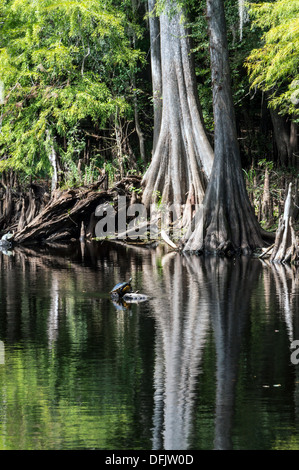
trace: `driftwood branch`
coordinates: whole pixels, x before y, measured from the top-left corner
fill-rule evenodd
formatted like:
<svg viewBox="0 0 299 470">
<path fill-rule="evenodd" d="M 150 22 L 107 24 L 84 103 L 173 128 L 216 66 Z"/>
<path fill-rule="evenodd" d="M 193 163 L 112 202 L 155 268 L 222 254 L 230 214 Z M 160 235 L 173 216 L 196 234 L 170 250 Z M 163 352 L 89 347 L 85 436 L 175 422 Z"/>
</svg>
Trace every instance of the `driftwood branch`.
<svg viewBox="0 0 299 470">
<path fill-rule="evenodd" d="M 270 253 L 274 246 L 274 244 L 273 244 L 266 249 L 262 249 L 262 253 L 258 256 L 258 258 L 262 258 L 266 257 Z"/>
</svg>

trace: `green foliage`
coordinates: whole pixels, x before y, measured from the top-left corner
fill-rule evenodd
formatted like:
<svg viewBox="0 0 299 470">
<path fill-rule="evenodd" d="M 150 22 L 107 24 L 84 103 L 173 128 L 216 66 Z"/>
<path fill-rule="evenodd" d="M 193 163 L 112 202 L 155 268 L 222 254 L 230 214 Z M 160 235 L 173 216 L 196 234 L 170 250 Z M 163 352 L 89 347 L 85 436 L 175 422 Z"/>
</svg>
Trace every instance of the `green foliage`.
<svg viewBox="0 0 299 470">
<path fill-rule="evenodd" d="M 128 96 L 131 76 L 142 56 L 139 50 L 133 48 L 127 31 L 130 26 L 123 10 L 114 6 L 110 0 L 61 1 L 53 0 L 44 0 L 37 2 L 33 0 L 7 0 L 0 6 L 0 16 L 2 23 L 0 50 L 0 81 L 4 83 L 5 97 L 2 107 L 3 120 L 0 136 L 0 171 L 10 168 L 35 176 L 49 174 L 50 168 L 46 138 L 47 134 L 51 135 L 53 145 L 62 162 L 77 160 L 85 145 L 85 136 L 87 131 L 92 132 L 104 129 L 116 113 L 120 116 L 127 117 L 132 115 L 132 109 Z"/>
<path fill-rule="evenodd" d="M 257 3 L 250 5 L 250 14 L 253 19 L 253 28 L 259 28 L 263 31 L 261 47 L 253 49 L 247 60 L 247 66 L 249 73 L 252 87 L 257 87 L 269 93 L 270 97 L 269 101 L 271 106 L 279 109 L 281 113 L 297 114 L 297 109 L 299 102 L 299 56 L 298 52 L 299 48 L 299 0 L 279 0 L 275 2 Z"/>
<path fill-rule="evenodd" d="M 60 164 L 60 175 L 65 185 L 78 184 L 96 176 L 96 169 L 106 164 L 112 178 L 121 171 L 130 171 L 133 162 L 126 155 L 132 155 L 139 145 L 134 127 L 134 97 L 137 97 L 137 109 L 149 155 L 151 149 L 153 110 L 151 95 L 151 82 L 148 68 L 143 67 L 146 61 L 149 67 L 149 31 L 144 32 L 146 27 L 144 2 L 133 2 L 129 0 L 3 0 L 0 5 L 0 172 L 10 168 L 26 176 L 47 177 L 52 173 L 48 153 L 54 147 Z M 260 134 L 252 130 L 260 113 L 260 95 L 253 99 L 256 87 L 269 91 L 272 96 L 271 103 L 282 111 L 295 113 L 299 100 L 299 86 L 297 50 L 299 45 L 298 20 L 299 0 L 264 2 L 249 5 L 254 23 L 245 22 L 240 35 L 239 0 L 225 0 L 225 5 L 233 94 L 243 153 L 262 157 L 265 146 Z M 210 133 L 214 131 L 208 32 L 206 14 L 206 0 L 171 0 L 171 14 L 183 5 L 184 20 L 188 17 L 193 43 L 199 97 L 206 126 Z M 116 125 L 125 129 L 121 140 L 126 142 L 122 149 L 116 141 Z M 165 7 L 165 0 L 157 0 L 156 13 L 160 15 Z M 250 72 L 251 88 L 244 61 L 249 56 L 247 66 Z M 78 160 L 85 162 L 78 170 Z M 130 135 L 130 150 L 127 144 Z M 142 165 L 137 161 L 139 171 Z"/>
</svg>

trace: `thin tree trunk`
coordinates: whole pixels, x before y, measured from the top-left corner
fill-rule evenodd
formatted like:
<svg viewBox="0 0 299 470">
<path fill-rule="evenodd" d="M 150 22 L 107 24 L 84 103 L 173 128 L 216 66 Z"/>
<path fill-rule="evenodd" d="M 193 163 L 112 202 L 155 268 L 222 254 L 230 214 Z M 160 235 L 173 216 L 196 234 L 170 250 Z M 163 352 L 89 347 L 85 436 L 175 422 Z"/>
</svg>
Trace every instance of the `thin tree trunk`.
<svg viewBox="0 0 299 470">
<path fill-rule="evenodd" d="M 290 138 L 291 158 L 291 166 L 295 168 L 299 168 L 298 147 L 298 124 L 293 121 L 292 121 L 290 125 Z"/>
<path fill-rule="evenodd" d="M 139 114 L 138 107 L 138 101 L 136 89 L 136 79 L 134 71 L 132 76 L 133 94 L 134 109 L 135 125 L 136 131 L 139 141 L 140 158 L 144 161 L 146 160 L 145 149 L 144 135 L 140 124 Z M 133 13 L 135 16 L 138 8 L 136 0 L 132 0 L 132 7 Z M 133 33 L 133 44 L 134 50 L 136 47 L 136 35 L 134 31 Z"/>
<path fill-rule="evenodd" d="M 279 115 L 277 111 L 273 109 L 270 109 L 270 113 L 273 127 L 273 131 L 277 150 L 277 155 L 280 165 L 286 167 L 290 165 L 292 161 L 292 151 L 290 137 L 290 130 L 287 125 L 286 118 L 283 116 Z"/>
<path fill-rule="evenodd" d="M 55 149 L 53 143 L 51 140 L 50 132 L 51 131 L 47 130 L 47 138 L 49 142 L 49 160 L 51 164 L 52 168 L 52 176 L 51 189 L 51 193 L 53 194 L 58 184 L 58 176 L 57 161 L 57 157 Z"/>
<path fill-rule="evenodd" d="M 139 141 L 140 158 L 144 161 L 146 160 L 145 149 L 144 135 L 140 124 L 138 108 L 138 103 L 136 89 L 136 80 L 134 75 L 132 79 L 133 91 L 134 110 L 135 124 L 136 131 Z"/>
<path fill-rule="evenodd" d="M 268 169 L 267 167 L 265 171 L 264 186 L 262 200 L 261 208 L 262 216 L 262 220 L 266 223 L 268 227 L 272 226 L 274 222 L 273 211 L 273 203 L 270 191 L 270 178 Z"/>
</svg>

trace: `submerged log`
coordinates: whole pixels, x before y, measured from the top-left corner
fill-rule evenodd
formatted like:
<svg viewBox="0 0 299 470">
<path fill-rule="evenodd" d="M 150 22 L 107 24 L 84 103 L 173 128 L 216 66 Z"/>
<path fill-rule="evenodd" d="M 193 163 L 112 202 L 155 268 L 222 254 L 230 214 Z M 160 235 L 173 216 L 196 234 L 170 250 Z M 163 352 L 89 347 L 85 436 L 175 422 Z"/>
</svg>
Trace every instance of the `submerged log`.
<svg viewBox="0 0 299 470">
<path fill-rule="evenodd" d="M 293 214 L 292 191 L 292 183 L 289 184 L 288 194 L 285 203 L 284 213 L 280 218 L 275 241 L 272 253 L 270 258 L 270 262 L 278 262 L 280 263 L 295 262 L 299 261 L 299 251 L 298 242 L 295 231 L 293 223 L 293 219 L 292 214 Z"/>
</svg>

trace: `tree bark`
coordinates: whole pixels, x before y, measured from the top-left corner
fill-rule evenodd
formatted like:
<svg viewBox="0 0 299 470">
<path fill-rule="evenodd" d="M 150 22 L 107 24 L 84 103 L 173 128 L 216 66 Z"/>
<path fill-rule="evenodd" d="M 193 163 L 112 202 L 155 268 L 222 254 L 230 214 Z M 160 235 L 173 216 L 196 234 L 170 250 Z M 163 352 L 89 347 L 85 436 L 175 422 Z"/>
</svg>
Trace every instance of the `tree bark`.
<svg viewBox="0 0 299 470">
<path fill-rule="evenodd" d="M 265 171 L 264 186 L 262 200 L 261 206 L 262 220 L 266 223 L 268 227 L 272 226 L 274 222 L 273 209 L 273 203 L 270 191 L 270 178 L 268 169 L 267 167 Z"/>
<path fill-rule="evenodd" d="M 299 168 L 298 149 L 298 124 L 293 121 L 292 121 L 290 125 L 290 138 L 291 158 L 291 166 L 298 169 Z M 296 116 L 293 117 L 296 118 Z"/>
<path fill-rule="evenodd" d="M 161 59 L 160 36 L 160 21 L 155 12 L 155 0 L 148 0 L 149 19 L 150 39 L 151 61 L 152 85 L 153 98 L 154 120 L 153 145 L 153 153 L 155 151 L 160 131 L 162 115 L 162 70 Z"/>
<path fill-rule="evenodd" d="M 133 77 L 132 82 L 134 90 L 133 93 L 134 111 L 135 123 L 135 127 L 136 131 L 139 141 L 139 146 L 141 160 L 145 162 L 146 158 L 145 150 L 145 146 L 144 135 L 140 124 L 138 107 L 138 103 L 136 89 L 136 81 L 135 77 Z"/>
<path fill-rule="evenodd" d="M 290 128 L 287 123 L 285 116 L 279 115 L 277 111 L 270 108 L 271 119 L 273 127 L 273 131 L 277 152 L 277 158 L 281 166 L 287 167 L 291 164 L 292 160 L 292 152 L 291 137 Z"/>
<path fill-rule="evenodd" d="M 247 194 L 242 172 L 241 163 L 237 138 L 236 125 L 231 87 L 225 16 L 223 0 L 207 0 L 207 13 L 209 25 L 211 69 L 212 73 L 214 124 L 215 133 L 214 148 L 215 157 L 211 176 L 202 206 L 197 215 L 195 230 L 187 235 L 187 239 L 184 249 L 188 251 L 222 252 L 237 251 L 248 254 L 255 248 L 263 245 L 259 226 Z"/>
<path fill-rule="evenodd" d="M 54 192 L 57 187 L 58 183 L 58 176 L 57 161 L 57 157 L 53 142 L 51 139 L 51 135 L 49 130 L 47 130 L 46 133 L 47 135 L 49 156 L 48 156 L 50 163 L 52 167 L 52 176 L 51 189 L 51 193 L 55 193 Z"/>
<path fill-rule="evenodd" d="M 146 158 L 145 149 L 145 145 L 144 136 L 140 123 L 138 105 L 138 99 L 136 89 L 136 77 L 134 71 L 132 77 L 133 95 L 134 111 L 135 123 L 135 127 L 136 131 L 139 141 L 139 145 L 140 155 L 141 159 L 145 162 Z M 135 16 L 138 8 L 136 0 L 132 0 L 132 7 L 133 13 Z M 135 50 L 136 48 L 136 35 L 134 31 L 133 33 L 133 46 Z"/>
<path fill-rule="evenodd" d="M 190 39 L 182 19 L 182 11 L 179 6 L 173 13 L 173 4 L 170 0 L 166 0 L 164 10 L 160 17 L 161 62 L 162 66 L 162 89 L 163 93 L 161 125 L 151 164 L 143 179 L 144 190 L 143 195 L 143 202 L 147 208 L 158 199 L 166 205 L 173 204 L 181 206 L 185 203 L 189 206 L 200 203 L 204 195 L 206 184 L 211 172 L 213 157 L 213 152 L 205 132 L 198 97 L 193 63 L 191 54 Z M 155 126 L 159 125 L 157 120 Z"/>
</svg>

